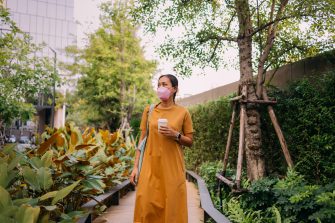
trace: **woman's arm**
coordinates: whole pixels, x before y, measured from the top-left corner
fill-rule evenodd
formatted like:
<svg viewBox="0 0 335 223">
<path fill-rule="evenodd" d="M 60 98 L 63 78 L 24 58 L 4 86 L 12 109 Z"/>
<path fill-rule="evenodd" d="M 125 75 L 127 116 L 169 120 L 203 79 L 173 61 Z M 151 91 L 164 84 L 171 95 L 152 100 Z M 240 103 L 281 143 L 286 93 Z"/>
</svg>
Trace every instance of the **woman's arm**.
<svg viewBox="0 0 335 223">
<path fill-rule="evenodd" d="M 191 147 L 193 143 L 193 135 L 192 133 L 188 133 L 184 135 L 181 135 L 181 136 L 178 141 L 177 138 L 177 136 L 179 132 L 169 127 L 165 126 L 161 126 L 159 130 L 159 133 L 172 139 L 177 141 L 182 145 L 186 146 Z"/>
</svg>

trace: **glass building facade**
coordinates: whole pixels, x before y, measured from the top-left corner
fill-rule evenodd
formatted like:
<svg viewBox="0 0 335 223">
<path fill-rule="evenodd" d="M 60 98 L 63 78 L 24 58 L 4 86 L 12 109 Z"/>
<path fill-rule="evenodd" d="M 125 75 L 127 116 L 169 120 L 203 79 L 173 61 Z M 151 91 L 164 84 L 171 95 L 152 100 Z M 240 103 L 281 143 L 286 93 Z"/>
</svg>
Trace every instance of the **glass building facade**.
<svg viewBox="0 0 335 223">
<path fill-rule="evenodd" d="M 74 0 L 5 0 L 5 5 L 9 10 L 13 19 L 21 30 L 28 33 L 33 37 L 33 41 L 38 44 L 45 43 L 56 51 L 58 61 L 71 61 L 71 58 L 67 58 L 64 50 L 66 46 L 72 45 L 76 45 L 76 25 L 74 17 Z M 54 54 L 47 46 L 43 51 L 43 55 L 52 58 Z"/>
<path fill-rule="evenodd" d="M 39 44 L 45 43 L 46 45 L 41 52 L 41 56 L 46 56 L 53 60 L 55 55 L 53 49 L 57 54 L 57 62 L 66 62 L 71 63 L 73 59 L 66 56 L 65 49 L 68 45 L 77 45 L 77 34 L 76 25 L 74 17 L 74 0 L 0 0 L 3 4 L 9 10 L 11 18 L 15 21 L 18 27 L 24 32 L 29 33 L 34 43 Z M 53 125 L 56 127 L 64 126 L 65 118 L 65 104 L 52 115 L 52 107 L 39 102 L 43 99 L 43 95 L 37 100 L 39 101 L 36 105 L 38 119 L 37 128 L 40 133 L 44 130 L 44 126 L 51 123 L 54 119 Z M 61 88 L 56 90 L 65 94 L 66 91 L 74 89 L 77 77 L 71 77 L 71 80 L 61 73 L 58 68 L 58 73 L 65 83 Z M 3 27 L 0 23 L 0 28 L 5 32 L 7 27 Z"/>
</svg>

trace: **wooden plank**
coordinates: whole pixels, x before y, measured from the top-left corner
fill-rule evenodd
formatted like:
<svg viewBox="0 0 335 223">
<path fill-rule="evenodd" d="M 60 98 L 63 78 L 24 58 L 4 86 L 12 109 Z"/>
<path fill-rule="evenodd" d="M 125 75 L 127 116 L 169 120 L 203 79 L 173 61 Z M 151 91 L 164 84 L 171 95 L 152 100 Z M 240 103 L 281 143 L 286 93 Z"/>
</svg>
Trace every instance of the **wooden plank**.
<svg viewBox="0 0 335 223">
<path fill-rule="evenodd" d="M 245 143 L 245 123 L 246 113 L 246 109 L 245 105 L 242 104 L 240 110 L 240 122 L 239 141 L 239 145 L 238 156 L 237 165 L 236 180 L 236 184 L 238 189 L 240 188 L 241 180 L 242 168 L 244 151 Z"/>
<path fill-rule="evenodd" d="M 230 124 L 228 136 L 226 147 L 225 154 L 224 153 L 223 168 L 223 175 L 225 176 L 227 165 L 228 164 L 229 152 L 230 151 L 232 138 L 234 125 L 235 121 L 236 105 L 235 103 L 233 106 L 233 110 Z"/>
<path fill-rule="evenodd" d="M 266 104 L 277 104 L 277 101 L 265 100 L 240 100 L 241 103 L 251 103 Z"/>
<path fill-rule="evenodd" d="M 132 191 L 123 197 L 125 198 L 120 199 L 120 204 L 117 206 L 113 206 L 109 208 L 105 213 L 94 220 L 94 223 L 133 223 L 134 208 L 136 193 Z M 199 223 L 203 222 L 203 211 L 200 207 L 200 197 L 196 188 L 194 184 L 190 182 L 186 182 L 187 188 L 187 196 L 188 214 L 188 218 L 190 223 Z"/>
<path fill-rule="evenodd" d="M 290 153 L 288 149 L 287 144 L 282 131 L 279 124 L 272 106 L 269 105 L 267 109 L 271 120 L 273 124 L 275 131 L 280 142 L 283 153 L 285 157 L 287 163 L 290 168 L 293 168 L 293 162 L 291 158 Z M 263 89 L 263 98 L 268 101 L 268 97 L 265 89 Z"/>
<path fill-rule="evenodd" d="M 218 179 L 226 184 L 231 188 L 236 188 L 236 184 L 232 181 L 217 173 L 216 176 Z"/>
</svg>

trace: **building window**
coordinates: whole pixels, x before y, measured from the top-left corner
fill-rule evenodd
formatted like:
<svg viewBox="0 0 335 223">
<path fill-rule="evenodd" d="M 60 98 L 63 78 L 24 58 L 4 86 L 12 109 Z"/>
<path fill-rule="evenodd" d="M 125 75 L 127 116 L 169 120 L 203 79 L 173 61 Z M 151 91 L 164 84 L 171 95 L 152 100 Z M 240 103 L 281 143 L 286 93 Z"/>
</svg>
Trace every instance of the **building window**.
<svg viewBox="0 0 335 223">
<path fill-rule="evenodd" d="M 36 15 L 37 13 L 37 2 L 35 1 L 30 1 L 28 5 L 28 13 L 32 15 Z"/>
<path fill-rule="evenodd" d="M 38 8 L 37 6 L 38 12 L 37 10 L 38 14 L 39 15 L 45 17 L 47 12 L 47 3 L 43 2 L 38 2 Z"/>
<path fill-rule="evenodd" d="M 20 27 L 23 31 L 27 32 L 31 32 L 30 29 L 30 16 L 29 16 L 25 14 L 21 14 L 20 17 Z"/>
<path fill-rule="evenodd" d="M 27 13 L 27 10 L 28 4 L 27 0 L 20 0 L 18 4 L 17 11 L 21 13 Z"/>
<path fill-rule="evenodd" d="M 49 3 L 47 7 L 48 7 L 47 10 L 48 17 L 52 18 L 56 18 L 56 6 L 55 4 L 51 4 Z"/>
</svg>

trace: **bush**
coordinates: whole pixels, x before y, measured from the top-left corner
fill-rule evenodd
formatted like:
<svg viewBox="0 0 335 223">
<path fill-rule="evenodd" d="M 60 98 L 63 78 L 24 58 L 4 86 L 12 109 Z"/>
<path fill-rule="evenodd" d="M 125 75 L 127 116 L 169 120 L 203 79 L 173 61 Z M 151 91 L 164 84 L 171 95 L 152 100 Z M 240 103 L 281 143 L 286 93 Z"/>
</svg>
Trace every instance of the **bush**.
<svg viewBox="0 0 335 223">
<path fill-rule="evenodd" d="M 292 84 L 287 91 L 273 90 L 270 94 L 279 100 L 275 109 L 278 119 L 281 125 L 293 160 L 295 164 L 295 169 L 306 177 L 309 182 L 318 184 L 322 183 L 325 184 L 335 181 L 335 90 L 335 72 L 323 76 L 319 76 L 316 80 L 303 80 Z M 268 166 L 269 172 L 273 172 L 280 166 L 285 167 L 280 145 L 273 131 L 263 131 L 264 149 L 267 154 Z M 263 123 L 263 130 L 271 128 L 268 117 Z M 285 169 L 281 168 L 281 173 L 285 173 Z"/>
<path fill-rule="evenodd" d="M 68 124 L 65 129 L 49 129 L 41 135 L 42 142 L 37 149 L 29 149 L 22 153 L 15 151 L 13 146 L 4 148 L 0 153 L 0 195 L 3 200 L 0 210 L 0 222 L 23 222 L 23 219 L 30 219 L 29 222 L 74 222 L 84 214 L 80 209 L 81 205 L 97 195 L 127 179 L 133 161 L 134 147 L 129 138 L 123 138 L 121 133 L 117 132 L 113 133 L 101 130 L 97 132 L 90 127 L 81 133 L 78 128 Z"/>
<path fill-rule="evenodd" d="M 207 103 L 203 105 L 198 105 L 190 108 L 190 113 L 192 117 L 193 125 L 195 131 L 194 136 L 194 140 L 192 148 L 185 148 L 185 154 L 186 168 L 197 171 L 202 162 L 206 161 L 211 162 L 223 158 L 229 128 L 229 124 L 231 117 L 231 110 L 229 100 L 230 99 L 226 97 L 215 101 Z M 234 162 L 237 158 L 238 138 L 238 126 L 235 125 L 234 138 L 230 156 L 230 161 Z"/>
<path fill-rule="evenodd" d="M 277 98 L 278 104 L 274 107 L 276 114 L 285 136 L 296 170 L 306 177 L 309 183 L 324 184 L 333 182 L 335 178 L 335 90 L 335 72 L 323 76 L 319 76 L 317 80 L 304 80 L 294 83 L 286 90 L 272 89 L 269 93 L 271 96 Z M 225 150 L 231 115 L 231 110 L 229 98 L 221 98 L 219 100 L 196 106 L 190 108 L 195 131 L 193 147 L 185 149 L 185 154 L 186 168 L 198 171 L 200 164 L 206 161 L 212 162 L 218 160 L 222 160 Z M 271 175 L 285 175 L 287 167 L 279 142 L 266 111 L 266 106 L 261 107 L 262 116 L 261 125 L 262 131 L 263 149 L 265 156 L 267 172 Z M 232 166 L 236 165 L 238 146 L 238 121 L 234 128 L 231 152 L 230 151 L 229 161 Z"/>
</svg>

